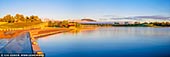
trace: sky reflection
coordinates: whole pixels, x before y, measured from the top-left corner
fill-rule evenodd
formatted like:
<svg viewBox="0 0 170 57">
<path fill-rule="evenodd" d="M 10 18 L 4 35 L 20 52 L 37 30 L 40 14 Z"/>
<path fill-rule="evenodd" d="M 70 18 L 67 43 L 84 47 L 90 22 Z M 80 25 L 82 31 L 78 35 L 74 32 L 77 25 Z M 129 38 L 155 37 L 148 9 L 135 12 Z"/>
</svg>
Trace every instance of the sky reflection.
<svg viewBox="0 0 170 57">
<path fill-rule="evenodd" d="M 95 56 L 100 57 L 111 56 L 120 57 L 125 56 L 136 57 L 145 57 L 166 56 L 170 56 L 169 54 L 170 48 L 170 38 L 169 32 L 170 34 L 170 28 L 159 28 L 141 27 L 110 27 L 108 28 L 100 28 L 96 30 L 87 32 L 81 32 L 75 35 L 67 33 L 61 34 L 60 33 L 60 36 L 53 35 L 55 36 L 51 36 L 47 39 L 46 40 L 42 39 L 38 39 L 38 42 L 43 52 L 45 52 L 47 56 L 71 57 L 93 57 Z"/>
</svg>

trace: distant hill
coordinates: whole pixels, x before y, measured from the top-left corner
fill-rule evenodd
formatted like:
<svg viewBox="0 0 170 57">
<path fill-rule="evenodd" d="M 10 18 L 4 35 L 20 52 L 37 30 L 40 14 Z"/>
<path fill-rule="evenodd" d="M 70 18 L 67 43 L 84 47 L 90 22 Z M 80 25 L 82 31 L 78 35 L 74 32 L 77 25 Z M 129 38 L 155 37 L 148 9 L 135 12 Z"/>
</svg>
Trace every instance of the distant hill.
<svg viewBox="0 0 170 57">
<path fill-rule="evenodd" d="M 90 19 L 81 19 L 81 21 L 85 21 L 96 22 L 96 20 Z"/>
</svg>

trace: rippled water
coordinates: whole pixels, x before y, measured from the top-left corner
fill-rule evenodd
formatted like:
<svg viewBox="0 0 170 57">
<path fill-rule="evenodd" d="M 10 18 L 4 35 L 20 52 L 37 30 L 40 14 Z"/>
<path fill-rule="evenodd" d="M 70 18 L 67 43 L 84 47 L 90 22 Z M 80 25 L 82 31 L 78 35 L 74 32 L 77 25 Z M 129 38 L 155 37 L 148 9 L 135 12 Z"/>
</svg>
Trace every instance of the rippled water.
<svg viewBox="0 0 170 57">
<path fill-rule="evenodd" d="M 81 32 L 77 33 L 79 34 L 64 33 L 51 36 L 43 38 L 38 39 L 38 42 L 42 50 L 46 55 L 48 57 L 52 56 L 59 57 L 170 57 L 170 28 L 168 27 L 159 28 L 145 27 L 111 27 L 107 28 L 99 28 L 96 30 L 89 30 Z"/>
</svg>

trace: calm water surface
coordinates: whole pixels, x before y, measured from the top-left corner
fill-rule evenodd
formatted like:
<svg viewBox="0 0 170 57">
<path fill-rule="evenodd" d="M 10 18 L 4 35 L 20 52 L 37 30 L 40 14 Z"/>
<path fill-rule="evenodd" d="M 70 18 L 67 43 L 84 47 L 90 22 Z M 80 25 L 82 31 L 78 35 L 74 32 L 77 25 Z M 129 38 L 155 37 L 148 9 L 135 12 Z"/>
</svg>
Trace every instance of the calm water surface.
<svg viewBox="0 0 170 57">
<path fill-rule="evenodd" d="M 76 34 L 66 33 L 59 34 L 51 36 L 38 39 L 38 42 L 42 50 L 46 55 L 48 57 L 54 56 L 57 57 L 170 57 L 170 28 L 168 27 L 159 28 L 145 27 L 110 27 L 108 28 L 99 28 L 96 30 L 89 30 L 80 32 Z"/>
</svg>

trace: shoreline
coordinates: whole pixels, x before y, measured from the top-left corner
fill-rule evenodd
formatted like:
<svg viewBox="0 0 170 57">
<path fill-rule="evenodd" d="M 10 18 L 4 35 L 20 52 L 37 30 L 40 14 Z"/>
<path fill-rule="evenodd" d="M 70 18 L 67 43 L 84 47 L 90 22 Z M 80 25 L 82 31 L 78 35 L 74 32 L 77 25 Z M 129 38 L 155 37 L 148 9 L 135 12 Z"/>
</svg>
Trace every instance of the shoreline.
<svg viewBox="0 0 170 57">
<path fill-rule="evenodd" d="M 33 30 L 29 30 L 30 33 L 32 37 L 37 38 L 38 38 L 51 35 L 59 33 L 67 32 L 72 30 L 73 29 L 63 28 L 55 28 L 45 27 L 47 28 Z"/>
<path fill-rule="evenodd" d="M 72 29 L 64 28 L 53 28 L 48 27 L 41 29 L 31 30 L 27 31 L 30 33 L 31 44 L 32 42 L 33 53 L 39 54 L 43 54 L 43 52 L 39 46 L 37 40 L 37 38 L 39 38 L 51 35 L 61 33 L 70 31 Z"/>
<path fill-rule="evenodd" d="M 65 28 L 58 28 L 44 27 L 46 28 L 43 28 L 39 29 L 41 28 L 35 29 L 25 30 L 21 30 L 7 31 L 0 31 L 1 37 L 0 38 L 3 39 L 10 39 L 16 37 L 22 33 L 27 33 L 27 32 L 30 34 L 26 34 L 29 36 L 30 41 L 29 41 L 31 44 L 31 48 L 32 46 L 33 53 L 38 54 L 43 54 L 43 52 L 42 52 L 40 47 L 37 42 L 37 38 L 48 36 L 55 34 L 67 32 L 72 30 L 73 29 Z"/>
<path fill-rule="evenodd" d="M 22 30 L 10 31 L 6 31 L 8 32 L 7 35 L 10 34 L 8 35 L 12 35 L 12 37 L 14 37 L 19 36 L 16 34 L 24 33 L 25 32 L 29 32 L 29 35 L 30 37 L 29 36 L 30 40 L 31 46 L 33 50 L 33 53 L 38 54 L 43 54 L 43 52 L 41 50 L 40 46 L 38 44 L 37 39 L 39 38 L 48 36 L 61 33 L 68 32 L 73 32 L 71 33 L 77 32 L 77 30 L 83 31 L 90 30 L 94 30 L 99 28 L 101 27 L 93 27 L 87 26 L 89 27 L 75 28 L 77 29 L 63 28 L 59 28 L 49 27 L 41 28 L 26 30 Z M 0 32 L 2 32 L 1 30 Z"/>
</svg>

